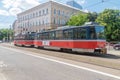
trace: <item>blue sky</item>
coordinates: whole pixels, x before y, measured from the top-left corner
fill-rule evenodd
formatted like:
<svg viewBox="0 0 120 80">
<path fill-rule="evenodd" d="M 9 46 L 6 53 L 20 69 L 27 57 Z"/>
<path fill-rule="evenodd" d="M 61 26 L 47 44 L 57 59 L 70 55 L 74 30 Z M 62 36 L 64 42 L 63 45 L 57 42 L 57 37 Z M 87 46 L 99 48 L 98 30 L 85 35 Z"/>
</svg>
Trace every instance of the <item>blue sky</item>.
<svg viewBox="0 0 120 80">
<path fill-rule="evenodd" d="M 16 14 L 17 14 L 23 11 L 35 6 L 48 1 L 50 0 L 0 0 L 0 29 L 3 28 L 9 28 L 13 23 L 16 19 Z M 96 12 L 100 13 L 101 12 L 105 9 L 107 8 L 112 9 L 119 9 L 120 11 L 120 0 L 73 0 L 75 1 L 80 4 L 81 4 L 81 7 L 82 5 L 84 11 L 89 11 Z M 54 1 L 60 2 L 65 4 L 67 1 L 70 1 L 68 0 L 56 0 Z"/>
</svg>

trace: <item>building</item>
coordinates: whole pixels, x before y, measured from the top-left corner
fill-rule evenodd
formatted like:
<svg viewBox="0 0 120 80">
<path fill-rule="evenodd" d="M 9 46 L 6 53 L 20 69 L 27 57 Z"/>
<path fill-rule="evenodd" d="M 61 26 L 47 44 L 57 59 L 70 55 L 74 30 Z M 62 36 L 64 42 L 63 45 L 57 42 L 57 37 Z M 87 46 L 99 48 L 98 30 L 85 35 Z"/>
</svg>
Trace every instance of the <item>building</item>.
<svg viewBox="0 0 120 80">
<path fill-rule="evenodd" d="M 12 25 L 12 28 L 14 31 L 15 36 L 19 34 L 21 30 L 19 29 L 21 29 L 18 25 L 18 21 L 16 19 Z"/>
<path fill-rule="evenodd" d="M 72 1 L 68 1 L 66 4 L 79 9 L 82 9 L 82 6 L 73 0 Z"/>
<path fill-rule="evenodd" d="M 54 1 L 49 1 L 45 3 L 44 3 L 30 9 L 18 14 L 17 17 L 17 28 L 19 28 L 17 32 L 17 33 L 21 33 L 24 34 L 28 32 L 39 32 L 43 30 L 47 30 L 56 28 L 60 26 L 64 26 L 69 19 L 71 15 L 72 15 L 79 12 L 83 13 L 83 11 L 77 8 L 75 8 L 66 4 L 59 3 Z"/>
</svg>

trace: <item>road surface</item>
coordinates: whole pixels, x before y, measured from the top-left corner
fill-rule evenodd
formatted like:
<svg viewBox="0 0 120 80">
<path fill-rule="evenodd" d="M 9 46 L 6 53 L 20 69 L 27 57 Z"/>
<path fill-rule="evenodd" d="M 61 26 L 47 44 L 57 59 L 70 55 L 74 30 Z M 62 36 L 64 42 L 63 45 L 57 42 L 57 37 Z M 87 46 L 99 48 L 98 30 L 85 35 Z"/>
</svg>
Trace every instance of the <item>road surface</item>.
<svg viewBox="0 0 120 80">
<path fill-rule="evenodd" d="M 33 54 L 31 55 L 26 55 L 30 53 L 25 53 L 24 51 L 20 51 L 16 49 L 11 49 L 0 46 L 0 80 L 120 80 L 120 77 L 118 76 L 108 74 L 93 70 L 86 68 L 84 68 L 80 66 L 74 65 L 67 63 L 61 62 L 53 59 L 37 56 Z"/>
</svg>

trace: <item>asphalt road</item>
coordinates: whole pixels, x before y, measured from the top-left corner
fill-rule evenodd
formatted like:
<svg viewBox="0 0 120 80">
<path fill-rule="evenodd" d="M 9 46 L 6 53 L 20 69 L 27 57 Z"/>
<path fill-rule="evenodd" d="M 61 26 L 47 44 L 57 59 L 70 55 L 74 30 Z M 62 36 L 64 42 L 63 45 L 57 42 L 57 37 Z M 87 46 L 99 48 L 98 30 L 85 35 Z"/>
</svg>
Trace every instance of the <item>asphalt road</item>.
<svg viewBox="0 0 120 80">
<path fill-rule="evenodd" d="M 14 49 L 15 50 L 9 50 L 11 49 L 4 48 L 0 46 L 0 80 L 120 80 L 120 77 L 116 78 L 113 76 L 106 76 L 106 74 L 102 73 L 103 74 L 98 73 L 95 71 L 84 69 L 66 64 L 64 62 L 60 62 L 55 60 L 52 60 L 47 58 L 37 57 L 30 55 L 26 55 L 26 53 L 24 54 L 25 53 L 21 51 L 21 52 Z"/>
</svg>

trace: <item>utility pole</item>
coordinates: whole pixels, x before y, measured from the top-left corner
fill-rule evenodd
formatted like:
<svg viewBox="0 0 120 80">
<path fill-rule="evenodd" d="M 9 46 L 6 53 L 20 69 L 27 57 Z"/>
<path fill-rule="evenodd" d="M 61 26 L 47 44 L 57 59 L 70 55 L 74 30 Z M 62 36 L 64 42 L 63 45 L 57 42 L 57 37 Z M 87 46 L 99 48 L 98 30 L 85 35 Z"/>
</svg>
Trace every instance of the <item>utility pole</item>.
<svg viewBox="0 0 120 80">
<path fill-rule="evenodd" d="M 12 40 L 12 29 L 10 24 L 9 33 L 9 39 L 11 43 Z"/>
<path fill-rule="evenodd" d="M 9 30 L 8 28 L 7 35 L 7 42 L 9 42 Z"/>
</svg>

